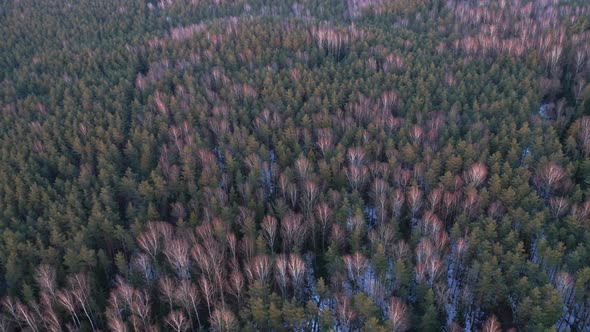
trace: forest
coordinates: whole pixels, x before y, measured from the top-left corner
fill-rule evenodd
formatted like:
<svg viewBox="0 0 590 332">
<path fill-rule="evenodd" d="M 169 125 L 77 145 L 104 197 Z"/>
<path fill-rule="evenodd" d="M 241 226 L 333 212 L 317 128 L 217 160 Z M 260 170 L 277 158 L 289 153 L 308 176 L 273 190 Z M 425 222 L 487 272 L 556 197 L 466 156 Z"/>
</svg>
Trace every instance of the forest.
<svg viewBox="0 0 590 332">
<path fill-rule="evenodd" d="M 179 331 L 335 331 L 483 331 L 590 331 L 590 2 L 575 0 L 0 0 L 0 332 L 25 331 Z"/>
</svg>

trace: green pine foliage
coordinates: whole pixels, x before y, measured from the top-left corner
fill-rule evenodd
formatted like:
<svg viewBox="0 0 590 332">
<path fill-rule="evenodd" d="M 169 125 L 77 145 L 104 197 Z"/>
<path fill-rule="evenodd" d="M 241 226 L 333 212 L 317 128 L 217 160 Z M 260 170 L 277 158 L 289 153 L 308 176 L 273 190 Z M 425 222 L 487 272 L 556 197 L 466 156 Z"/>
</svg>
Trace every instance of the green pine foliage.
<svg viewBox="0 0 590 332">
<path fill-rule="evenodd" d="M 496 2 L 411 0 L 128 0 L 122 1 L 2 0 L 0 8 L 0 331 L 85 331 L 416 331 L 461 330 L 584 331 L 590 329 L 590 84 L 590 7 L 582 1 L 500 1 Z"/>
</svg>

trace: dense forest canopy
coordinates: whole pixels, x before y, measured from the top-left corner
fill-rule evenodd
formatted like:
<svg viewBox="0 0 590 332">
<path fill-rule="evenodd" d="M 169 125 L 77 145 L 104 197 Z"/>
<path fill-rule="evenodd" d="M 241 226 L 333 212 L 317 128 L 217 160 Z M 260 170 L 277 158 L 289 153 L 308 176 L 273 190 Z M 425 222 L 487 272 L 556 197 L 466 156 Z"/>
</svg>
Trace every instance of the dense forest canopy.
<svg viewBox="0 0 590 332">
<path fill-rule="evenodd" d="M 589 331 L 590 327 L 590 7 L 585 1 L 565 0 L 512 1 L 438 0 L 0 0 L 0 331 L 504 331 Z"/>
</svg>

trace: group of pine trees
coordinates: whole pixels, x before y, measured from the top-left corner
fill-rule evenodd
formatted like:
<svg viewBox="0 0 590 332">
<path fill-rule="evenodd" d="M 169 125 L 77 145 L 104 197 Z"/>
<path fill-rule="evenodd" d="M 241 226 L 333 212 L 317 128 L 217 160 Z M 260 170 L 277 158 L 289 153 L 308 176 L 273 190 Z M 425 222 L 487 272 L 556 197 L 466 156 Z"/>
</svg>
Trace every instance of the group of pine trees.
<svg viewBox="0 0 590 332">
<path fill-rule="evenodd" d="M 590 8 L 582 1 L 341 0 L 128 0 L 124 1 L 6 0 L 0 4 L 0 254 L 0 331 L 409 331 L 552 331 L 583 331 L 590 328 L 590 87 Z"/>
</svg>

